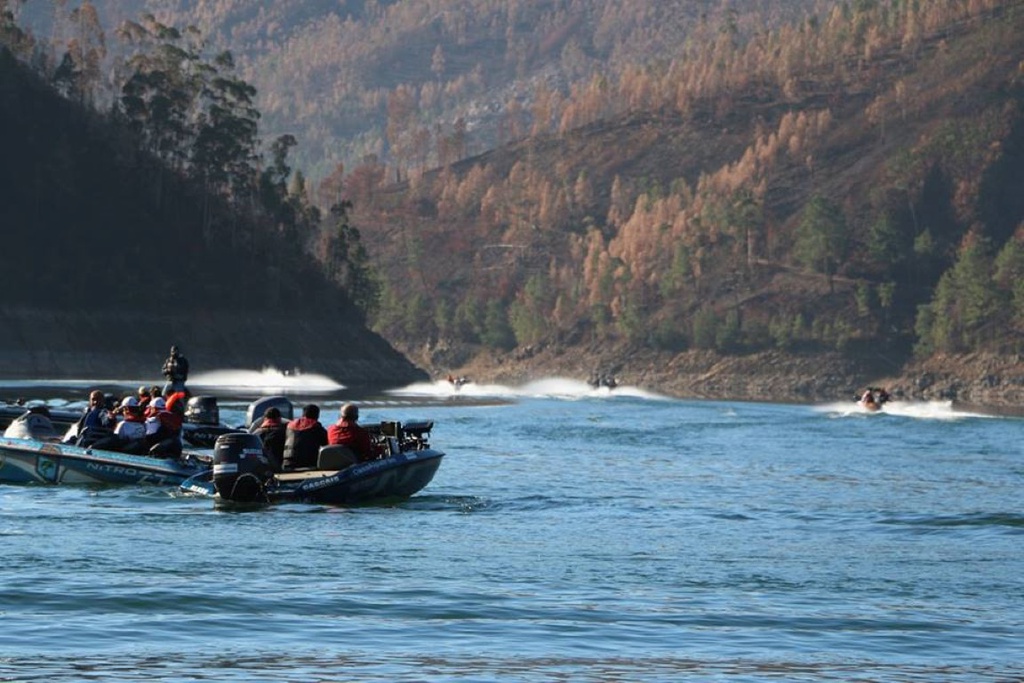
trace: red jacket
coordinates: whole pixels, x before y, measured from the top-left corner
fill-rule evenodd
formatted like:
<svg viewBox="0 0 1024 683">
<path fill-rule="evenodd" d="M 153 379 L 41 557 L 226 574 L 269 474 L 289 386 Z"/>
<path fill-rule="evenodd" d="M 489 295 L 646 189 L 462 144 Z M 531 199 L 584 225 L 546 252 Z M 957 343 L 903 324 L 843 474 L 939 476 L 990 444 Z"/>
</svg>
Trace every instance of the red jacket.
<svg viewBox="0 0 1024 683">
<path fill-rule="evenodd" d="M 328 443 L 332 445 L 345 445 L 353 450 L 361 462 L 369 461 L 375 459 L 377 455 L 377 450 L 373 445 L 368 431 L 357 423 L 343 419 L 328 428 Z"/>
</svg>

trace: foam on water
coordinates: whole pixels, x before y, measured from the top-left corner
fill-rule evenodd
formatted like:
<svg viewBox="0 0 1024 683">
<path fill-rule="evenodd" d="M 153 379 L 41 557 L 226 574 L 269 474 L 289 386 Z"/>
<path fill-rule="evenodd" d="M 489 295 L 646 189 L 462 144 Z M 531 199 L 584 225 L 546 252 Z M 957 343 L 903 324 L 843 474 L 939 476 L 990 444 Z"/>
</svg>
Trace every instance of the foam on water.
<svg viewBox="0 0 1024 683">
<path fill-rule="evenodd" d="M 933 420 L 955 420 L 968 418 L 989 417 L 983 414 L 956 410 L 952 401 L 901 401 L 895 400 L 886 403 L 880 411 L 871 411 L 865 408 L 855 401 L 830 403 L 816 406 L 816 410 L 828 413 L 834 417 L 875 417 L 894 416 L 910 418 Z"/>
<path fill-rule="evenodd" d="M 284 394 L 307 393 L 313 394 L 330 393 L 346 389 L 344 385 L 324 375 L 294 371 L 283 371 L 271 366 L 259 370 L 243 369 L 221 369 L 192 374 L 187 384 L 194 395 L 198 389 L 208 390 L 214 393 L 233 390 L 250 392 L 255 391 L 265 394 Z M 61 389 L 80 389 L 85 390 L 97 387 L 112 387 L 134 389 L 141 385 L 164 386 L 164 380 L 123 379 L 75 379 L 29 380 L 0 379 L 0 389 L 35 389 L 51 387 Z"/>
<path fill-rule="evenodd" d="M 612 398 L 622 396 L 649 399 L 660 399 L 665 397 L 636 387 L 621 385 L 613 389 L 606 387 L 595 388 L 583 381 L 569 378 L 551 377 L 533 381 L 517 386 L 468 382 L 458 387 L 445 380 L 415 383 L 406 387 L 392 390 L 387 393 L 404 396 L 449 397 L 459 396 L 477 398 L 549 398 L 574 400 L 584 398 Z"/>
<path fill-rule="evenodd" d="M 282 371 L 272 367 L 266 367 L 261 370 L 231 369 L 222 369 L 196 374 L 190 378 L 188 384 L 194 394 L 198 388 L 220 391 L 257 391 L 264 394 L 323 394 L 343 390 L 345 386 L 324 375 L 303 373 L 298 371 Z"/>
</svg>

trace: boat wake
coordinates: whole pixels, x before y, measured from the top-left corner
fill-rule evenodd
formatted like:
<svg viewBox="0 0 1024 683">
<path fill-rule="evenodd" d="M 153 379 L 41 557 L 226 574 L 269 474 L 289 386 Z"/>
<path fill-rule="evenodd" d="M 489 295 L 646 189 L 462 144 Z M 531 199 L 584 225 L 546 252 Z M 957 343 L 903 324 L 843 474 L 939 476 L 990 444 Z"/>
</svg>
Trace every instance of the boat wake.
<svg viewBox="0 0 1024 683">
<path fill-rule="evenodd" d="M 446 380 L 416 383 L 403 388 L 389 390 L 390 394 L 402 396 L 431 397 L 449 397 L 514 399 L 521 398 L 550 398 L 571 400 L 595 398 L 600 399 L 604 398 L 627 397 L 649 399 L 663 399 L 660 395 L 632 386 L 620 385 L 613 389 L 606 387 L 595 388 L 586 382 L 568 378 L 551 377 L 530 382 L 520 386 L 514 386 L 468 382 L 459 386 L 455 386 Z"/>
<path fill-rule="evenodd" d="M 816 410 L 826 413 L 833 417 L 857 417 L 880 416 L 886 415 L 918 419 L 937 420 L 954 420 L 989 416 L 979 413 L 962 411 L 955 409 L 952 401 L 894 401 L 887 402 L 880 411 L 872 411 L 865 408 L 854 401 L 833 403 L 816 406 Z"/>
<path fill-rule="evenodd" d="M 197 389 L 213 389 L 217 391 L 256 392 L 266 395 L 279 394 L 327 394 L 342 390 L 345 386 L 324 375 L 302 373 L 298 371 L 281 371 L 271 366 L 258 371 L 239 369 L 224 369 L 195 374 L 189 379 L 188 384 L 195 394 Z"/>
</svg>

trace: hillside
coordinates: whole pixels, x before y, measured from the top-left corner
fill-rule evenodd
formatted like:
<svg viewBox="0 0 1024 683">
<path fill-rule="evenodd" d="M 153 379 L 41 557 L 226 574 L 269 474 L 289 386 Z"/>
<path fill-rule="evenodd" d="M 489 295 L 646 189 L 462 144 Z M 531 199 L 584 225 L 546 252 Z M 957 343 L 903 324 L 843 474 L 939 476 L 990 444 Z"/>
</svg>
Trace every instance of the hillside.
<svg viewBox="0 0 1024 683">
<path fill-rule="evenodd" d="M 348 386 L 400 386 L 426 375 L 365 326 L 363 314 L 298 241 L 284 241 L 261 221 L 135 146 L 135 140 L 117 123 L 61 96 L 0 44 L 0 145 L 6 152 L 0 160 L 0 183 L 5 191 L 0 213 L 5 248 L 0 251 L 0 281 L 7 296 L 0 308 L 0 376 L 8 378 L 159 378 L 160 360 L 172 343 L 189 350 L 195 371 L 223 368 L 258 369 L 265 367 L 326 373 Z"/>
<path fill-rule="evenodd" d="M 1024 339 L 1024 295 L 1017 286 L 1024 267 L 1024 202 L 1016 188 L 1024 171 L 1021 71 L 1023 16 L 1017 3 L 997 3 L 972 17 L 945 15 L 908 50 L 904 35 L 880 38 L 869 58 L 838 69 L 841 44 L 791 91 L 750 84 L 750 74 L 711 97 L 693 97 L 684 110 L 668 104 L 538 137 L 480 155 L 387 189 L 361 195 L 352 181 L 356 220 L 389 273 L 420 284 L 418 291 L 388 298 L 376 321 L 387 337 L 434 372 L 519 377 L 559 371 L 581 377 L 605 369 L 687 393 L 798 399 L 846 396 L 862 384 L 884 379 L 918 396 L 1019 402 L 1017 357 Z M 757 369 L 780 380 L 758 388 Z M 949 369 L 938 384 L 932 355 Z M 839 37 L 847 27 L 839 20 L 831 29 Z M 710 367 L 727 380 L 711 383 Z M 994 389 L 1005 378 L 1006 397 Z"/>
<path fill-rule="evenodd" d="M 707 0 L 615 2 L 611 0 L 534 0 L 511 3 L 471 0 L 362 1 L 288 0 L 259 4 L 246 0 L 221 0 L 198 3 L 185 0 L 94 0 L 50 7 L 48 3 L 26 3 L 18 9 L 20 21 L 48 40 L 58 54 L 86 33 L 92 41 L 103 33 L 107 60 L 114 64 L 121 46 L 112 39 L 123 22 L 137 22 L 149 12 L 168 26 L 195 26 L 210 44 L 234 52 L 243 78 L 256 87 L 266 137 L 293 133 L 298 141 L 293 157 L 309 178 L 320 180 L 342 168 L 351 169 L 368 157 L 415 166 L 441 164 L 524 137 L 536 124 L 538 96 L 561 98 L 575 85 L 596 78 L 614 78 L 638 65 L 662 60 L 693 40 L 713 39 L 722 30 L 748 35 L 796 18 L 805 10 L 827 12 L 835 0 L 735 0 L 727 5 Z M 97 25 L 84 31 L 77 5 L 90 6 Z"/>
<path fill-rule="evenodd" d="M 240 230 L 227 219 L 213 229 L 227 239 L 216 253 L 252 284 L 231 292 L 263 292 L 273 305 L 310 300 L 309 291 L 343 282 L 337 302 L 357 301 L 377 332 L 436 375 L 454 371 L 497 377 L 613 371 L 684 394 L 793 399 L 843 397 L 861 384 L 884 379 L 916 395 L 1015 401 L 1016 361 L 1024 336 L 1024 199 L 1017 190 L 1024 165 L 1023 6 L 1014 0 L 833 3 L 622 3 L 549 0 L 498 6 L 484 1 L 375 3 L 288 2 L 258 11 L 237 1 L 201 3 L 87 2 L 45 32 L 65 62 L 48 66 L 71 100 L 105 103 L 148 134 L 151 153 L 177 164 L 185 157 L 237 209 L 271 189 L 262 220 Z M 134 51 L 147 44 L 200 61 L 204 36 L 240 55 L 208 66 L 230 66 L 261 86 L 230 76 L 218 97 L 243 97 L 233 114 L 245 173 L 209 174 L 199 146 L 206 139 L 153 128 L 155 110 L 136 109 L 139 88 L 105 93 L 96 66 L 109 62 L 112 75 L 149 63 L 148 76 L 190 77 L 190 62 L 155 62 Z M 173 29 L 148 18 L 116 32 L 129 43 L 102 42 L 99 16 L 121 20 L 142 9 L 158 9 L 162 21 L 203 28 L 160 46 Z M 191 270 L 181 281 L 206 303 L 224 294 L 204 285 L 207 262 L 188 259 Z M 329 163 L 304 169 L 324 181 L 314 188 L 286 157 L 289 149 L 308 162 L 311 146 Z M 250 136 L 260 118 L 262 134 L 301 130 L 304 140 Z M 210 124 L 209 113 L 181 110 L 201 127 Z M 144 195 L 129 189 L 118 203 Z M 300 277 L 311 256 L 319 265 Z"/>
</svg>

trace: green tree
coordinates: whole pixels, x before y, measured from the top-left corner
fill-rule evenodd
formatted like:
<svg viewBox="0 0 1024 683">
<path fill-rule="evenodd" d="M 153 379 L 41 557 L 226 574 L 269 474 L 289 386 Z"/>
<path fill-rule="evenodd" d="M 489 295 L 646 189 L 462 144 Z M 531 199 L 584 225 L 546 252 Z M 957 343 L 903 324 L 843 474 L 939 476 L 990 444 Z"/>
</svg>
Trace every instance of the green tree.
<svg viewBox="0 0 1024 683">
<path fill-rule="evenodd" d="M 260 174 L 259 185 L 259 194 L 262 205 L 267 212 L 278 225 L 294 228 L 297 222 L 296 207 L 289 194 L 288 183 L 292 171 L 288 163 L 288 152 L 297 145 L 297 141 L 293 135 L 281 135 L 270 144 L 271 162 L 263 168 Z M 287 240 L 291 235 L 285 234 Z"/>
<path fill-rule="evenodd" d="M 369 262 L 369 256 L 361 240 L 360 230 L 350 224 L 348 212 L 351 208 L 351 202 L 343 201 L 331 206 L 329 213 L 332 223 L 332 231 L 327 250 L 327 264 L 336 281 L 344 287 L 353 303 L 366 314 L 371 315 L 379 304 L 381 287 Z"/>
<path fill-rule="evenodd" d="M 237 198 L 247 196 L 251 193 L 256 174 L 259 111 L 254 106 L 255 88 L 232 74 L 236 66 L 230 52 L 225 51 L 217 55 L 212 65 L 204 65 L 200 71 L 204 76 L 202 93 L 205 106 L 197 121 L 197 132 L 191 155 L 192 162 L 208 186 L 225 194 L 230 193 Z"/>
<path fill-rule="evenodd" d="M 476 296 L 470 295 L 463 298 L 456 307 L 454 331 L 456 338 L 468 343 L 479 343 L 485 328 L 485 306 Z"/>
<path fill-rule="evenodd" d="M 839 206 L 819 195 L 812 198 L 805 208 L 802 219 L 797 228 L 794 252 L 798 260 L 805 266 L 825 274 L 828 278 L 830 292 L 834 289 L 833 277 L 846 255 L 849 243 L 849 236 L 846 221 Z"/>
<path fill-rule="evenodd" d="M 930 304 L 919 310 L 916 328 L 919 335 L 919 349 L 926 352 L 931 350 L 954 352 L 977 350 L 983 342 L 983 331 L 996 316 L 998 309 L 998 300 L 992 286 L 992 275 L 993 265 L 987 240 L 972 233 L 964 240 L 956 262 L 940 279 Z"/>
<path fill-rule="evenodd" d="M 142 23 L 126 22 L 119 27 L 118 34 L 126 46 L 135 50 L 121 67 L 126 70 L 116 111 L 129 127 L 137 133 L 145 149 L 155 154 L 176 169 L 183 169 L 190 158 L 195 133 L 192 124 L 197 114 L 202 85 L 196 74 L 200 58 L 198 32 L 190 28 L 184 32 L 156 21 L 152 15 L 147 15 Z"/>
<path fill-rule="evenodd" d="M 739 310 L 734 308 L 727 311 L 725 318 L 718 326 L 715 335 L 715 348 L 720 351 L 725 352 L 732 352 L 737 350 L 740 344 L 742 336 L 742 332 L 741 319 Z"/>
<path fill-rule="evenodd" d="M 718 338 L 719 318 L 713 310 L 709 309 L 702 309 L 694 315 L 692 327 L 692 336 L 693 344 L 696 348 L 705 349 L 714 349 Z"/>
<path fill-rule="evenodd" d="M 1021 238 L 1013 237 L 1009 239 L 997 255 L 994 263 L 995 273 L 994 278 L 1000 293 L 1001 302 L 1007 305 L 1006 311 L 1008 315 L 1010 324 L 1014 326 L 1019 330 L 1024 328 L 1024 231 L 1020 231 Z"/>
<path fill-rule="evenodd" d="M 483 333 L 480 340 L 491 349 L 508 350 L 515 348 L 516 341 L 514 332 L 510 324 L 504 303 L 496 299 L 488 301 L 486 308 Z"/>
<path fill-rule="evenodd" d="M 868 254 L 886 276 L 897 276 L 902 274 L 913 254 L 913 234 L 887 212 L 882 212 L 869 227 L 867 240 Z"/>
</svg>

